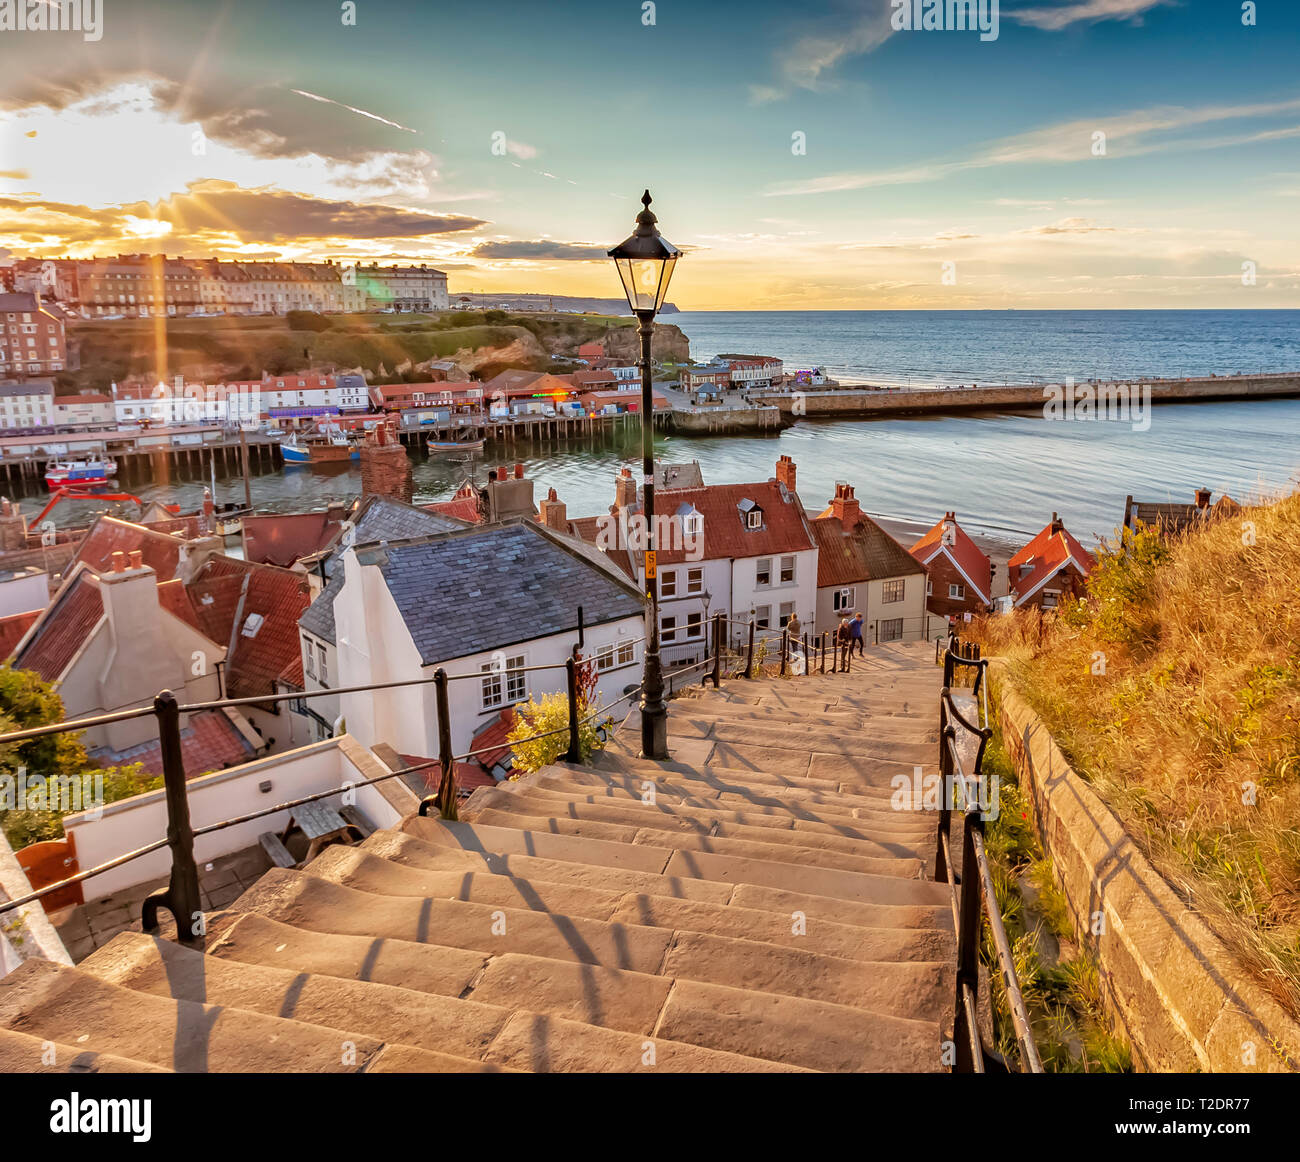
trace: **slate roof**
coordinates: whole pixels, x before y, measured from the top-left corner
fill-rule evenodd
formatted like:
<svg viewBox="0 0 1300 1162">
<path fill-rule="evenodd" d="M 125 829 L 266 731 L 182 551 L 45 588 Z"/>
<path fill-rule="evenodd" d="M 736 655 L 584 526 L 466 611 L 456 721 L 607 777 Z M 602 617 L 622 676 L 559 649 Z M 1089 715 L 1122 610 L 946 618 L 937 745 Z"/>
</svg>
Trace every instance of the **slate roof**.
<svg viewBox="0 0 1300 1162">
<path fill-rule="evenodd" d="M 390 541 L 407 540 L 468 527 L 468 522 L 378 495 L 372 495 L 363 501 L 352 517 L 356 531 L 351 544 L 361 545 L 384 540 Z M 340 546 L 325 564 L 327 583 L 298 621 L 301 629 L 331 644 L 336 644 L 334 613 L 334 603 L 343 585 L 343 571 L 338 562 L 343 550 Z"/>
<path fill-rule="evenodd" d="M 818 547 L 818 587 L 838 586 L 925 573 L 925 569 L 907 550 L 867 516 L 861 515 L 856 526 L 847 531 L 838 517 L 822 516 L 810 522 Z"/>
<path fill-rule="evenodd" d="M 594 549 L 524 519 L 362 551 L 360 561 L 378 566 L 425 666 L 576 629 L 578 605 L 582 605 L 587 626 L 644 614 L 642 596 Z"/>
</svg>

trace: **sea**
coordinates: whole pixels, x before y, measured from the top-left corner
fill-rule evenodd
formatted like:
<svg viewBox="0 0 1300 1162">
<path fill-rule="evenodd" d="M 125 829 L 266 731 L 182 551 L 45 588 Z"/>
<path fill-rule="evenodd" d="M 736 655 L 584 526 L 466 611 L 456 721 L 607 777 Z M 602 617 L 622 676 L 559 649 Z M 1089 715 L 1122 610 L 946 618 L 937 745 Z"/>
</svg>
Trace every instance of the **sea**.
<svg viewBox="0 0 1300 1162">
<path fill-rule="evenodd" d="M 1038 415 L 988 413 L 861 420 L 804 420 L 777 436 L 659 437 L 655 455 L 668 462 L 699 461 L 706 482 L 765 480 L 782 453 L 796 459 L 799 494 L 810 511 L 820 511 L 840 480 L 852 484 L 864 508 L 877 516 L 929 525 L 951 509 L 969 530 L 1016 543 L 1042 528 L 1056 512 L 1086 544 L 1111 536 L 1122 520 L 1126 495 L 1147 501 L 1186 500 L 1201 486 L 1245 500 L 1275 496 L 1300 486 L 1300 400 L 1156 404 L 1146 431 L 1115 420 L 1048 420 Z M 696 360 L 727 352 L 780 356 L 788 370 L 818 367 L 840 382 L 931 386 L 1103 379 L 1135 383 L 1152 378 L 1300 371 L 1300 310 L 1222 311 L 1016 311 L 681 312 L 663 317 L 687 333 Z M 490 448 L 475 462 L 419 458 L 414 466 L 417 503 L 443 499 L 471 472 L 482 482 L 488 468 L 505 460 L 524 462 L 541 498 L 553 486 L 573 517 L 603 513 L 612 502 L 618 468 L 639 462 L 639 446 L 631 434 L 622 441 L 522 443 L 512 450 Z M 355 496 L 360 490 L 359 467 L 347 466 L 261 470 L 252 481 L 254 504 L 265 511 L 300 511 Z M 206 480 L 203 471 L 178 469 L 162 480 L 125 477 L 123 484 L 140 497 L 197 506 Z M 243 501 L 242 479 L 217 477 L 217 500 Z M 87 516 L 71 503 L 54 518 L 62 525 Z"/>
</svg>

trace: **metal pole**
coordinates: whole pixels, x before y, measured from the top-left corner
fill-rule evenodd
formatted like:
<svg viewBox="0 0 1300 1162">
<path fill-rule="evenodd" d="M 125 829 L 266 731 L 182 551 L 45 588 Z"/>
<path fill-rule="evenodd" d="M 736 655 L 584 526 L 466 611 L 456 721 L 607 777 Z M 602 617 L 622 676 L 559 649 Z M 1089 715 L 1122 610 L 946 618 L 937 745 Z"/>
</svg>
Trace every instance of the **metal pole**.
<svg viewBox="0 0 1300 1162">
<path fill-rule="evenodd" d="M 435 673 L 435 686 L 439 739 L 439 754 L 441 778 L 437 800 L 440 817 L 453 821 L 458 820 L 457 799 L 457 790 L 449 712 L 448 677 L 445 669 L 439 668 Z"/>
<path fill-rule="evenodd" d="M 973 1043 L 979 1032 L 971 1028 L 965 999 L 968 989 L 971 996 L 978 996 L 978 963 L 981 920 L 981 883 L 975 848 L 975 834 L 982 834 L 983 826 L 978 810 L 966 809 L 963 820 L 963 845 L 960 920 L 958 932 L 958 967 L 956 987 L 956 1021 L 954 1031 L 956 1053 L 955 1072 L 975 1072 L 977 1067 L 974 1054 Z M 982 1059 L 978 1069 L 984 1069 Z"/>
<path fill-rule="evenodd" d="M 568 715 L 569 745 L 563 761 L 575 764 L 581 764 L 581 752 L 579 736 L 576 646 L 574 652 L 566 661 L 566 671 L 568 695 Z"/>
<path fill-rule="evenodd" d="M 713 639 L 714 645 L 714 652 L 712 678 L 715 689 L 720 688 L 721 678 L 721 665 L 725 628 L 725 624 L 721 614 L 715 614 Z"/>
<path fill-rule="evenodd" d="M 749 622 L 748 639 L 748 650 L 746 670 L 744 676 L 748 679 L 753 679 L 754 675 L 755 631 L 755 621 L 752 617 Z"/>
<path fill-rule="evenodd" d="M 643 691 L 641 705 L 641 758 L 667 760 L 667 711 L 660 655 L 657 566 L 657 540 L 654 515 L 654 495 L 655 491 L 652 370 L 651 363 L 654 311 L 637 311 L 641 356 L 641 387 L 643 475 L 643 511 L 647 529 L 646 580 L 650 622 L 644 664 Z"/>
<path fill-rule="evenodd" d="M 175 695 L 166 689 L 154 698 L 154 709 L 158 724 L 168 818 L 167 837 L 173 859 L 168 888 L 145 899 L 141 915 L 143 931 L 153 934 L 158 932 L 157 913 L 160 906 L 168 909 L 176 922 L 177 938 L 181 943 L 201 945 L 205 929 L 196 863 L 193 852 L 194 840 L 190 819 L 180 729 L 179 705 Z"/>
<path fill-rule="evenodd" d="M 821 635 L 821 651 L 820 672 L 824 675 L 826 671 L 827 634 L 824 630 Z"/>
<path fill-rule="evenodd" d="M 781 627 L 780 636 L 780 661 L 779 672 L 782 677 L 786 676 L 787 672 L 787 667 L 789 647 L 789 632 L 787 627 Z"/>
</svg>

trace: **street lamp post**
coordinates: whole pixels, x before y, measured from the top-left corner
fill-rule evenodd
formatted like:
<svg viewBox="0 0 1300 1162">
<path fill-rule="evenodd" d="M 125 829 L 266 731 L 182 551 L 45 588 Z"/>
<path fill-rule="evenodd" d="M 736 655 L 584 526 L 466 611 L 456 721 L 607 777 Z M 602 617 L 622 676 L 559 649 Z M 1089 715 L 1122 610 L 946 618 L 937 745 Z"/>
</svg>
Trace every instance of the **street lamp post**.
<svg viewBox="0 0 1300 1162">
<path fill-rule="evenodd" d="M 645 568 L 649 615 L 641 704 L 642 758 L 667 759 L 667 711 L 660 653 L 657 566 L 657 540 L 654 516 L 655 476 L 651 355 L 655 316 L 662 306 L 679 251 L 660 235 L 650 208 L 651 196 L 646 189 L 633 234 L 608 253 L 614 259 L 630 307 L 638 322 L 640 347 L 643 477 L 643 511 L 646 531 Z"/>
</svg>

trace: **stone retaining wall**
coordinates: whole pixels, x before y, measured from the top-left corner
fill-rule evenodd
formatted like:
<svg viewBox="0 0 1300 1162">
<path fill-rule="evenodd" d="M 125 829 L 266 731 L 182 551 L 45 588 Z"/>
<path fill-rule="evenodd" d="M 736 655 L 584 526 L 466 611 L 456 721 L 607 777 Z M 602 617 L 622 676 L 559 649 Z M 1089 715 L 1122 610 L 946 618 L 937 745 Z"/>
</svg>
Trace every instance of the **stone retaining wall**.
<svg viewBox="0 0 1300 1162">
<path fill-rule="evenodd" d="M 1154 1072 L 1300 1072 L 1300 1026 L 1252 980 L 1205 923 L 1180 900 L 1135 844 L 1109 809 L 1067 762 L 1039 717 L 1008 684 L 1006 666 L 995 659 L 989 668 L 1000 685 L 999 714 L 1005 742 L 1022 787 L 1033 802 L 1039 834 L 1067 900 L 1075 927 L 1096 957 L 1102 973 L 1108 1004 L 1130 1039 L 1138 1066 Z"/>
</svg>

